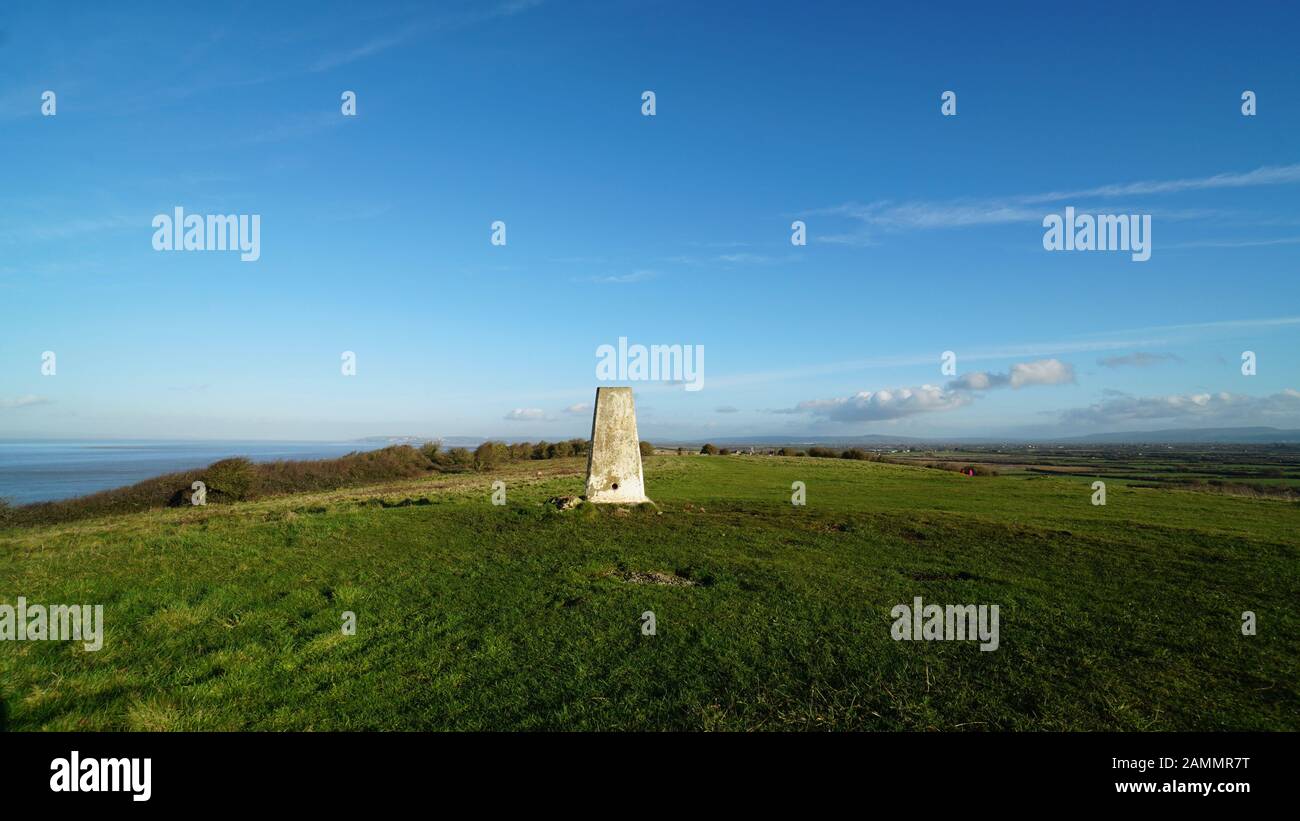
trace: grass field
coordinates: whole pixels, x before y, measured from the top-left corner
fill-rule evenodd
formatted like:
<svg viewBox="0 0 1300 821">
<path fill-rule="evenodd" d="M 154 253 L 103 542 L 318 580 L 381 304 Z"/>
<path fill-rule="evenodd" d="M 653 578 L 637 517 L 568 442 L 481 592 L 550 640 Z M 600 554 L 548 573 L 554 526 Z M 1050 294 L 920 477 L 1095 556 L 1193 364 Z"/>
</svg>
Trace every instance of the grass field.
<svg viewBox="0 0 1300 821">
<path fill-rule="evenodd" d="M 12 730 L 459 729 L 1300 730 L 1300 506 L 1293 502 L 1129 486 L 1109 480 L 1107 506 L 1092 506 L 1089 478 L 1024 474 L 982 477 L 883 463 L 813 458 L 657 456 L 647 460 L 647 487 L 662 511 L 584 507 L 563 512 L 543 503 L 550 496 L 582 492 L 582 460 L 513 464 L 494 474 L 444 476 L 234 504 L 182 508 L 0 531 L 0 602 L 104 604 L 104 649 L 86 653 L 78 643 L 0 641 L 0 727 Z M 1000 605 L 1000 648 L 983 653 L 975 642 L 894 642 L 890 609 L 917 596 L 929 603 Z M 1242 636 L 1241 616 L 1248 609 L 1258 616 L 1258 636 Z M 491 505 L 491 481 L 507 482 L 508 505 Z M 807 506 L 790 505 L 792 481 L 807 483 Z M 640 615 L 656 614 L 657 635 L 641 635 Z M 356 636 L 341 631 L 343 611 L 356 613 Z"/>
</svg>

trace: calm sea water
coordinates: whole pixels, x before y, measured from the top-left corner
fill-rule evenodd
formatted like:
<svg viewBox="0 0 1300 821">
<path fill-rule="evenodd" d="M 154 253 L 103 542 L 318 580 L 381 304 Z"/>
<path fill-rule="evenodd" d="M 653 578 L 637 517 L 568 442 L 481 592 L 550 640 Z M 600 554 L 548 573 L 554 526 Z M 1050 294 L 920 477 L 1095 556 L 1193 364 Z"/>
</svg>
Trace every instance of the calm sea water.
<svg viewBox="0 0 1300 821">
<path fill-rule="evenodd" d="M 161 474 L 202 467 L 224 458 L 242 455 L 258 462 L 285 459 L 311 459 L 334 458 L 350 452 L 382 448 L 387 442 L 307 442 L 126 440 L 104 441 L 0 440 L 0 496 L 15 504 L 63 499 L 130 484 Z"/>
</svg>

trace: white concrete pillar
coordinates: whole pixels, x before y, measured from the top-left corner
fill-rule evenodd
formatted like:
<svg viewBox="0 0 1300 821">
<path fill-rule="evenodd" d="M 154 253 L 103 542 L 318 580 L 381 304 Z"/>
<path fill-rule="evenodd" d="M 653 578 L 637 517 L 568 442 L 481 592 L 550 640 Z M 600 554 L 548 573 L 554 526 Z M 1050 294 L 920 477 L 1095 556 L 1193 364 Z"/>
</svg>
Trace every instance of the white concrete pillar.
<svg viewBox="0 0 1300 821">
<path fill-rule="evenodd" d="M 585 494 L 589 502 L 634 504 L 651 501 L 645 496 L 643 472 L 636 422 L 634 398 L 631 387 L 599 387 L 596 396 Z"/>
</svg>

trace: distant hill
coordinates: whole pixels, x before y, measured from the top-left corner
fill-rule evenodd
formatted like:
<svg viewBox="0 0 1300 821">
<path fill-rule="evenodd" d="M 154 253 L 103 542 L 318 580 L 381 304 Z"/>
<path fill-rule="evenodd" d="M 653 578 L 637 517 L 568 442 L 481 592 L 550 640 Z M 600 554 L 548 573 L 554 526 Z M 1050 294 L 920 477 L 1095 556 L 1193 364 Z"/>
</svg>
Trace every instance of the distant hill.
<svg viewBox="0 0 1300 821">
<path fill-rule="evenodd" d="M 371 443 L 385 443 L 391 445 L 409 444 L 418 446 L 427 442 L 434 441 L 440 442 L 444 447 L 476 447 L 487 440 L 483 437 L 455 436 L 440 437 L 434 436 L 369 436 L 356 441 Z"/>
<path fill-rule="evenodd" d="M 1258 426 L 1253 427 L 1180 429 L 1173 429 L 1095 434 L 1058 440 L 1064 442 L 1131 443 L 1170 444 L 1251 444 L 1300 443 L 1300 430 Z"/>
<path fill-rule="evenodd" d="M 1300 444 L 1300 430 L 1257 426 L 1253 427 L 1174 429 L 1102 433 L 1071 437 L 979 436 L 955 437 L 950 436 L 918 437 L 873 434 L 857 436 L 807 436 L 791 435 L 777 436 L 725 437 L 685 441 L 679 444 L 699 446 L 707 441 L 719 446 L 735 447 L 742 446 L 857 446 L 876 447 L 894 445 L 908 447 L 959 444 L 969 445 L 1006 443 L 1011 444 L 1075 443 L 1120 444 Z M 655 440 L 656 444 L 671 445 L 679 442 Z"/>
<path fill-rule="evenodd" d="M 762 446 L 789 445 L 871 445 L 914 444 L 929 441 L 957 441 L 950 439 L 933 439 L 927 440 L 911 437 L 870 434 L 858 436 L 778 436 L 724 437 L 686 441 L 680 444 L 702 445 L 707 442 L 723 446 L 749 445 Z M 674 440 L 664 440 L 665 445 L 679 443 Z"/>
</svg>

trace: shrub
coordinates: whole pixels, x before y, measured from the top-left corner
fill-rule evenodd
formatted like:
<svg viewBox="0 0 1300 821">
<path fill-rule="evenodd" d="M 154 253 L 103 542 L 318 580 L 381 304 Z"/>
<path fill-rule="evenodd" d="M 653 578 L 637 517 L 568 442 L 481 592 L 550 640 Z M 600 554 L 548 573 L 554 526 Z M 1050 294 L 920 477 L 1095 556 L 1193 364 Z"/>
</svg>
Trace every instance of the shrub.
<svg viewBox="0 0 1300 821">
<path fill-rule="evenodd" d="M 509 452 L 509 459 L 514 460 L 531 459 L 533 447 L 531 443 L 525 442 L 523 443 L 515 443 L 508 446 Z"/>
<path fill-rule="evenodd" d="M 424 475 L 433 467 L 440 467 L 446 460 L 446 454 L 438 452 L 436 465 L 432 465 L 422 450 L 408 445 L 398 445 L 371 451 L 353 452 L 337 459 L 304 461 L 282 461 L 253 465 L 259 477 L 258 496 L 309 490 L 322 490 L 401 478 L 410 478 Z"/>
<path fill-rule="evenodd" d="M 722 456 L 731 455 L 732 452 L 731 449 L 725 447 L 718 450 L 718 455 L 724 455 Z"/>
<path fill-rule="evenodd" d="M 701 449 L 700 453 L 704 455 L 718 455 L 718 448 L 710 443 L 706 443 Z"/>
<path fill-rule="evenodd" d="M 645 440 L 641 440 L 639 443 L 640 454 L 643 459 L 654 455 L 655 449 L 653 445 Z"/>
<path fill-rule="evenodd" d="M 421 446 L 420 452 L 431 464 L 435 466 L 440 464 L 441 455 L 441 443 L 436 441 L 430 441 Z"/>
<path fill-rule="evenodd" d="M 251 460 L 244 457 L 236 457 L 212 463 L 204 472 L 203 479 L 209 493 L 231 500 L 245 500 L 255 493 L 258 483 L 258 475 Z"/>
<path fill-rule="evenodd" d="M 822 458 L 837 458 L 840 456 L 840 452 L 833 449 L 822 447 L 813 447 L 808 450 L 808 456 Z"/>
<path fill-rule="evenodd" d="M 463 447 L 456 447 L 448 451 L 448 461 L 451 466 L 458 469 L 467 469 L 472 467 L 474 463 L 474 455 L 467 449 Z"/>
<path fill-rule="evenodd" d="M 502 442 L 486 441 L 477 447 L 474 453 L 474 463 L 476 468 L 482 470 L 491 468 L 506 460 L 509 454 L 508 447 Z"/>
</svg>

